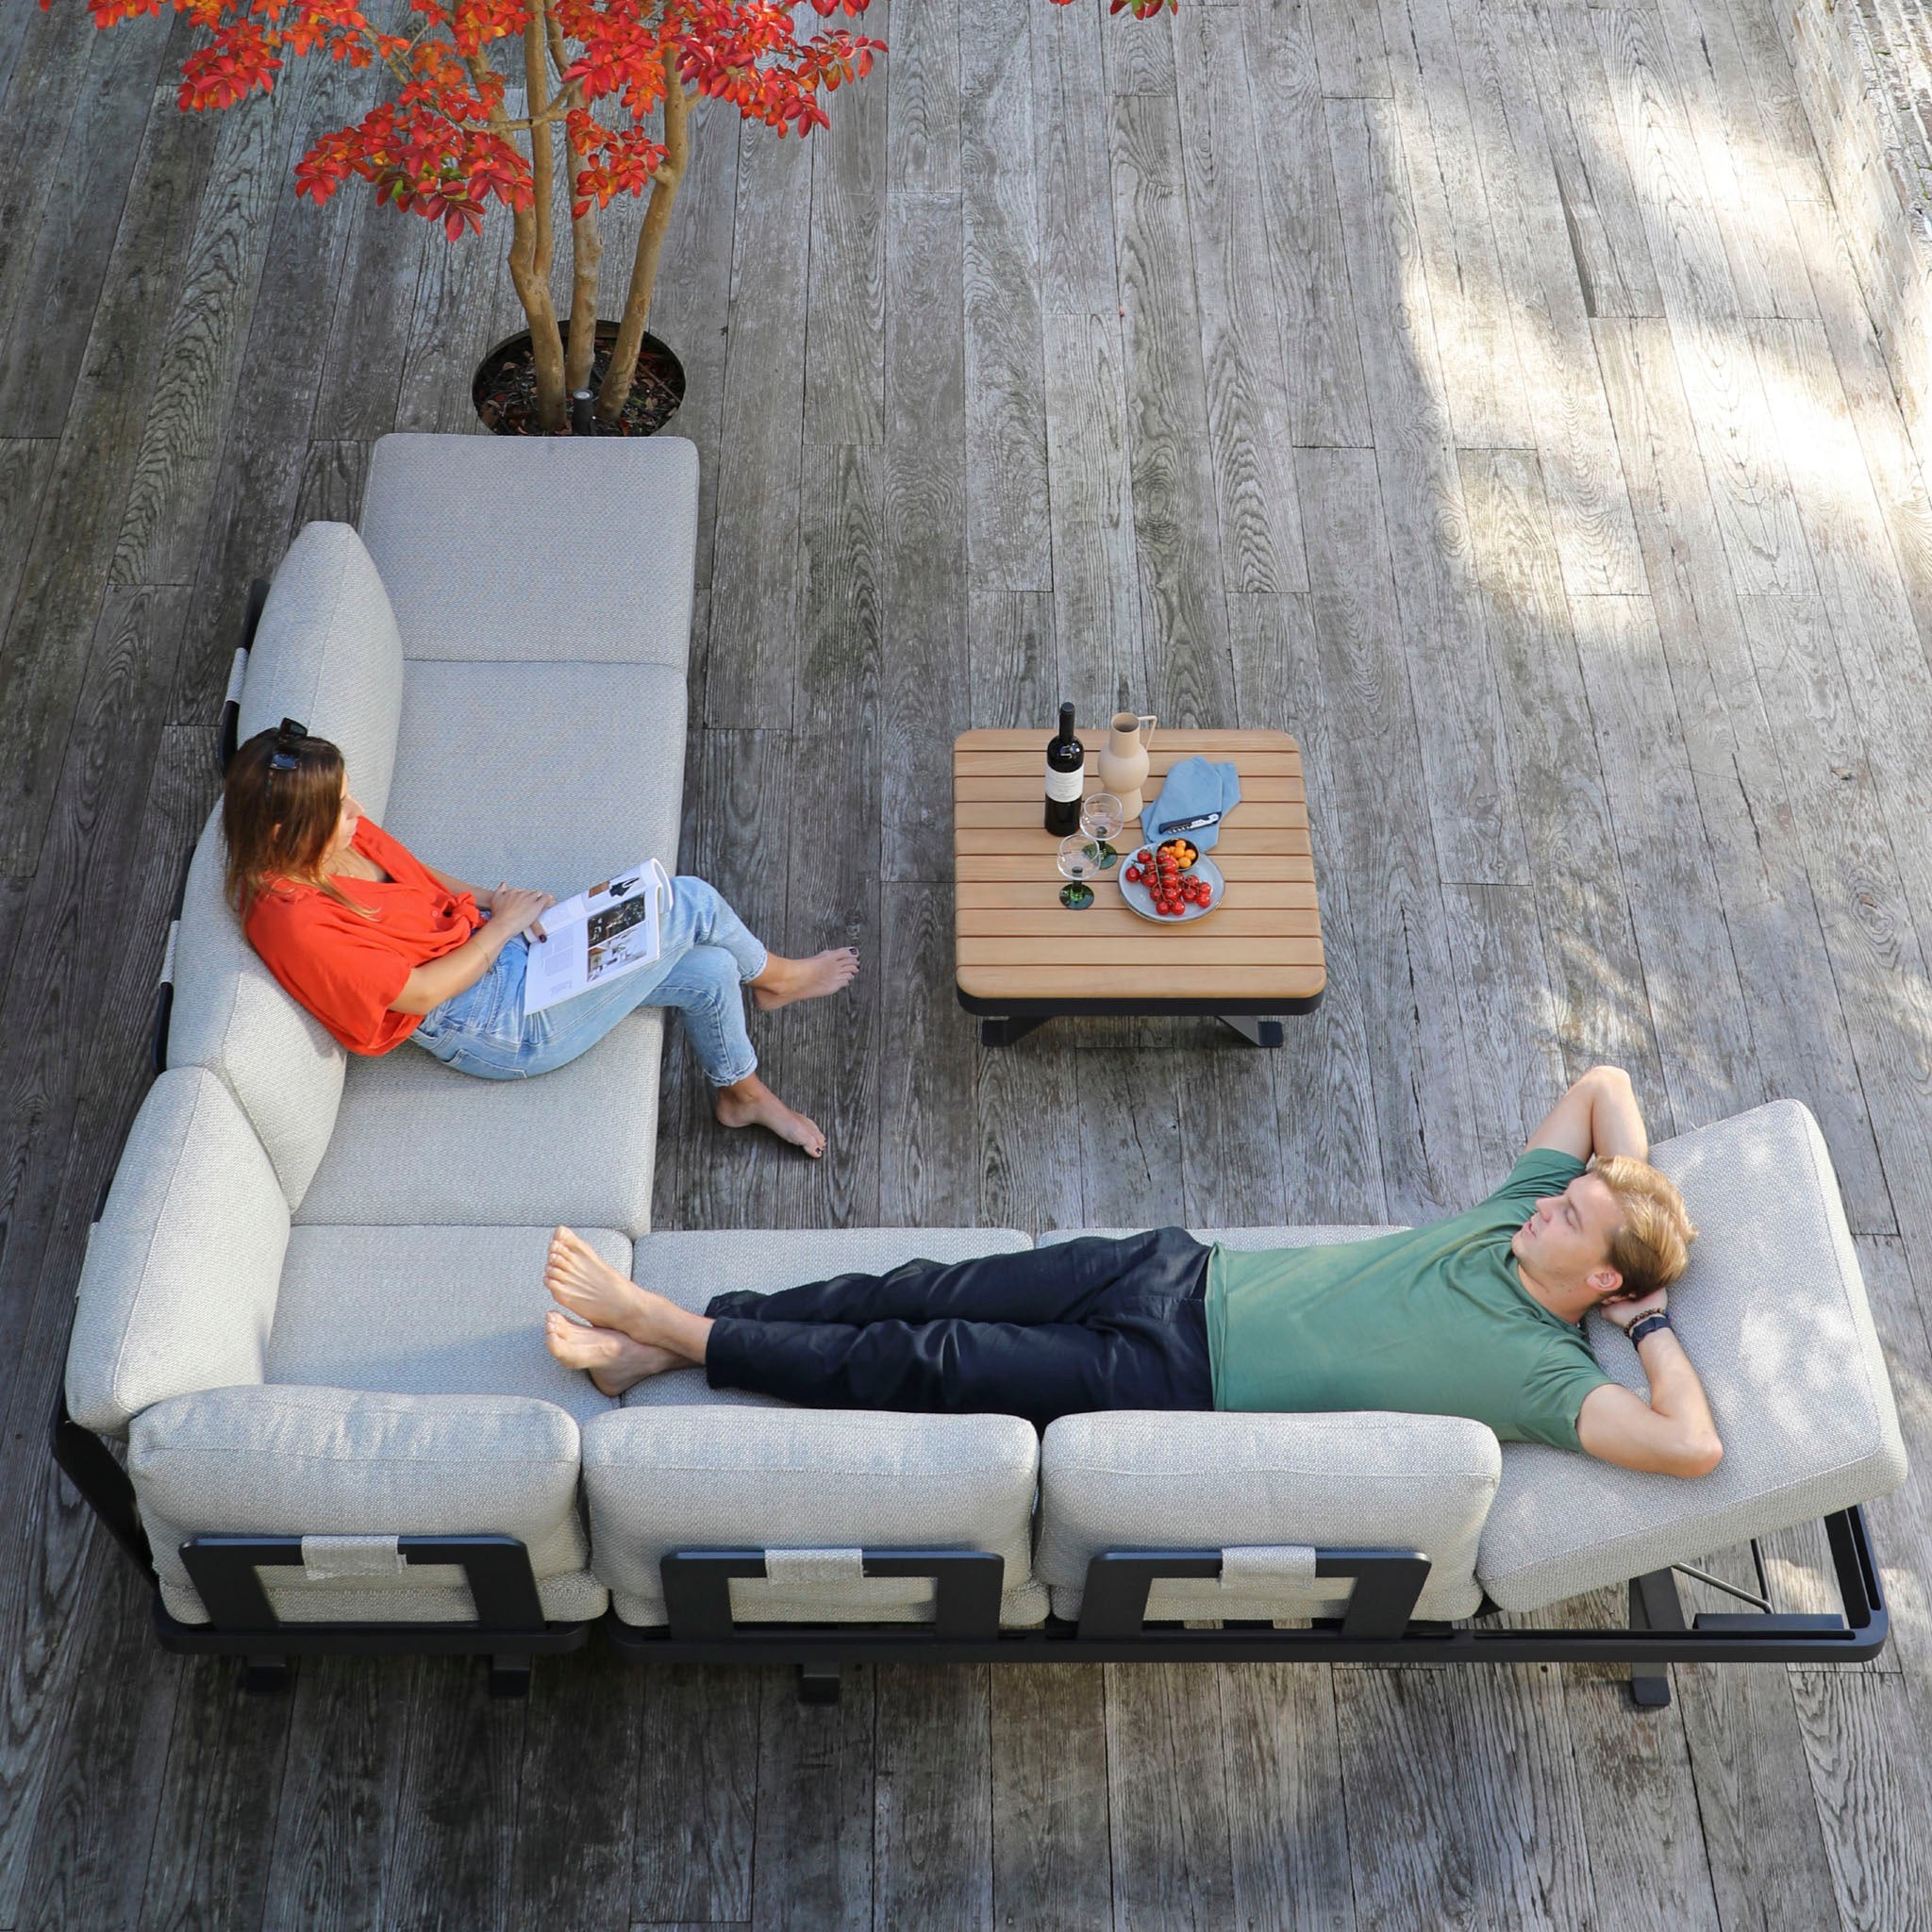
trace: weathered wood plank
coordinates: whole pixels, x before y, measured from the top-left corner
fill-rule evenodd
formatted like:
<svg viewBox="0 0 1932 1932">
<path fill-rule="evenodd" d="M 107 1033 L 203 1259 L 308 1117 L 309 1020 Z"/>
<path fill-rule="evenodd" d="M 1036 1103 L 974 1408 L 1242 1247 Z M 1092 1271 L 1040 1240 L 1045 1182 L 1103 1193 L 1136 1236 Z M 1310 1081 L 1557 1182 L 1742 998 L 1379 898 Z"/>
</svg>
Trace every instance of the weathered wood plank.
<svg viewBox="0 0 1932 1932">
<path fill-rule="evenodd" d="M 978 1150 L 974 1109 L 962 1101 L 973 1086 L 974 1022 L 958 1008 L 955 994 L 952 897 L 943 886 L 895 884 L 884 888 L 876 974 L 879 1106 L 871 1125 L 879 1138 L 877 1190 L 879 1217 L 891 1225 L 941 1225 L 971 1218 L 977 1189 Z"/>
<path fill-rule="evenodd" d="M 1218 725 L 1233 722 L 1231 680 L 1213 475 L 1200 427 L 1207 416 L 1199 317 L 1189 272 L 1188 220 L 1177 110 L 1164 96 L 1124 95 L 1115 102 L 1113 148 L 1115 213 L 1126 324 L 1126 365 L 1132 502 L 1150 682 L 1145 704 L 1172 725 Z"/>
<path fill-rule="evenodd" d="M 890 37 L 891 51 L 883 67 L 888 97 L 886 178 L 890 193 L 933 193 L 957 197 L 960 190 L 961 95 L 958 23 L 947 8 L 909 5 L 892 11 Z"/>
<path fill-rule="evenodd" d="M 277 1813 L 263 1923 L 347 1931 L 383 1924 L 390 1843 L 407 1732 L 397 1716 L 408 1708 L 416 1667 L 411 1660 L 373 1661 L 317 1658 L 305 1661 L 298 1674 L 290 1723 L 290 1744 Z"/>
<path fill-rule="evenodd" d="M 88 341 L 81 321 L 97 303 L 151 115 L 177 111 L 157 78 L 170 51 L 180 51 L 172 13 L 125 20 L 107 31 L 92 31 L 77 18 L 66 17 L 56 67 L 23 77 L 25 98 L 10 101 L 6 112 L 14 135 L 14 163 L 0 192 L 0 420 L 15 437 L 58 437 Z M 59 141 L 54 117 L 68 114 L 65 142 Z M 58 169 L 46 167 L 58 142 Z M 77 99 L 69 84 L 79 79 Z"/>
<path fill-rule="evenodd" d="M 1052 529 L 1054 619 L 1062 694 L 1073 697 L 1086 714 L 1096 716 L 1118 701 L 1139 705 L 1151 691 L 1139 588 L 1140 571 L 1127 444 L 1124 341 L 1120 322 L 1111 313 L 1054 315 L 1046 321 L 1047 425 Z"/>
<path fill-rule="evenodd" d="M 1204 6 L 1181 17 L 1175 28 L 1182 149 L 1206 393 L 1206 412 L 1224 576 L 1229 591 L 1279 591 L 1307 589 L 1293 469 L 1289 390 L 1275 321 L 1268 304 L 1273 283 L 1254 274 L 1266 253 L 1254 125 L 1250 113 L 1241 10 Z"/>
<path fill-rule="evenodd" d="M 992 1871 L 994 1916 L 1004 1932 L 1050 1932 L 1050 1928 L 1103 1924 L 1111 1917 L 1104 1673 L 1100 1666 L 1069 1664 L 991 1673 L 991 1768 L 992 1790 Z"/>
<path fill-rule="evenodd" d="M 32 535 L 41 511 L 42 500 L 58 453 L 58 442 L 50 439 L 0 439 L 0 636 L 3 636 L 24 574 Z"/>
<path fill-rule="evenodd" d="M 1591 753 L 1591 718 L 1535 458 L 1523 452 L 1464 452 L 1462 477 L 1529 848 L 1534 891 L 1553 985 L 1560 1002 L 1559 1035 L 1571 1078 L 1597 1060 L 1615 1060 L 1633 1072 L 1658 1136 L 1671 1130 L 1646 991 L 1606 800 L 1601 760 Z"/>
<path fill-rule="evenodd" d="M 1115 26 L 1097 0 L 1074 0 L 1070 4 L 1031 9 L 1028 25 L 1035 57 L 1033 125 L 1036 151 L 1034 174 L 1040 228 L 1039 249 L 1042 313 L 1112 314 L 1118 307 L 1118 283 L 1112 221 L 1098 216 L 1110 203 L 1109 108 L 1102 53 L 1102 36 Z"/>
<path fill-rule="evenodd" d="M 1279 340 L 1287 383 L 1291 440 L 1295 445 L 1364 446 L 1373 441 L 1323 106 L 1322 80 L 1308 12 L 1300 0 L 1257 0 L 1240 10 L 1259 173 L 1257 211 L 1270 279 L 1269 304 Z M 1376 19 L 1371 9 L 1360 9 L 1365 22 Z"/>
<path fill-rule="evenodd" d="M 876 444 L 883 437 L 886 168 L 888 90 L 894 60 L 889 55 L 882 71 L 852 87 L 839 90 L 826 106 L 831 126 L 817 130 L 806 143 L 810 158 L 810 231 L 803 427 L 808 442 Z M 877 39 L 886 25 L 883 7 L 863 16 L 864 31 Z"/>
<path fill-rule="evenodd" d="M 1465 447 L 1520 447 L 1533 440 L 1532 415 L 1516 347 L 1482 170 L 1478 164 L 1459 59 L 1444 0 L 1382 0 L 1393 96 L 1405 153 L 1407 180 L 1444 386 L 1444 400 L 1456 444 Z"/>
<path fill-rule="evenodd" d="M 1728 10 L 1745 76 L 1743 84 L 1757 108 L 1765 145 L 1751 158 L 1757 171 L 1767 170 L 1781 186 L 1788 204 L 1803 201 L 1830 204 L 1830 192 L 1791 62 L 1778 33 L 1775 7 L 1768 0 L 1730 0 Z M 1818 257 L 1800 225 L 1800 245 L 1807 269 L 1815 275 Z"/>
<path fill-rule="evenodd" d="M 0 658 L 0 766 L 9 808 L 0 815 L 0 874 L 33 870 L 65 751 L 88 649 L 107 588 L 117 529 L 170 312 L 215 143 L 215 123 L 210 117 L 175 115 L 160 117 L 137 174 L 89 340 L 88 352 L 43 493 Z"/>
<path fill-rule="evenodd" d="M 1521 43 L 1535 23 L 1527 11 L 1481 0 L 1451 0 L 1474 132 L 1489 198 L 1503 284 L 1527 392 L 1533 400 L 1529 433 L 1539 451 L 1566 588 L 1573 594 L 1638 593 L 1647 587 L 1619 451 L 1590 329 L 1587 280 L 1541 117 L 1523 106 L 1535 98 L 1535 81 Z"/>
<path fill-rule="evenodd" d="M 1300 1932 L 1352 1932 L 1356 1923 L 1332 1672 L 1325 1669 L 1257 1664 L 1217 1669 L 1225 1751 L 1235 1909 L 1230 1924 L 1249 1932 L 1293 1925 Z"/>
<path fill-rule="evenodd" d="M 1666 326 L 1654 320 L 1601 322 L 1594 330 L 1632 491 L 1655 609 L 1757 1056 L 1767 1091 L 1804 1099 L 1822 1122 L 1855 1228 L 1890 1227 L 1892 1209 L 1807 868 L 1807 848 L 1787 796 L 1781 739 L 1761 692 L 1738 600 L 1733 590 Z"/>
<path fill-rule="evenodd" d="M 486 1672 L 476 1658 L 422 1659 L 408 1710 L 408 1740 L 396 1803 L 387 1889 L 385 1925 L 406 1930 L 451 1927 L 510 1928 L 517 1787 L 527 1713 L 523 1701 L 491 1699 Z"/>
<path fill-rule="evenodd" d="M 1444 879 L 1509 884 L 1526 882 L 1526 862 L 1467 530 L 1467 520 L 1442 402 L 1444 387 L 1405 176 L 1398 120 L 1393 109 L 1375 102 L 1342 102 L 1327 108 L 1330 144 L 1356 299 L 1395 592 L 1417 689 L 1428 695 L 1418 710 L 1427 810 Z M 1318 513 L 1303 491 L 1305 525 Z"/>
<path fill-rule="evenodd" d="M 1399 1222 L 1425 1220 L 1465 1205 L 1476 1166 L 1466 1072 L 1435 851 L 1427 841 L 1428 811 L 1390 549 L 1372 456 L 1356 452 L 1306 451 L 1298 454 L 1314 590 L 1310 597 L 1325 762 L 1333 798 L 1330 874 L 1343 874 L 1361 983 L 1369 1071 L 1389 1211 Z"/>
<path fill-rule="evenodd" d="M 1052 588 L 1046 427 L 1046 391 L 1036 133 L 1031 83 L 1034 25 L 1041 16 L 1030 0 L 999 0 L 961 36 L 963 275 L 965 333 L 966 497 L 970 581 L 975 590 L 1044 591 Z"/>
<path fill-rule="evenodd" d="M 1232 597 L 1228 603 L 1240 713 L 1249 724 L 1292 730 L 1304 748 L 1311 845 L 1319 845 L 1316 862 L 1327 981 L 1321 1007 L 1287 1026 L 1282 1048 L 1272 1051 L 1286 1216 L 1293 1224 L 1362 1224 L 1388 1219 L 1363 984 L 1364 952 L 1350 907 L 1347 856 L 1341 840 L 1345 812 L 1338 798 L 1337 764 L 1348 758 L 1346 731 L 1324 703 L 1321 650 L 1309 597 Z M 1315 459 L 1304 458 L 1303 480 L 1314 472 Z"/>
<path fill-rule="evenodd" d="M 993 1925 L 989 1668 L 982 1665 L 883 1667 L 877 1674 L 874 1847 L 873 1924 L 882 1932 L 924 1927 L 940 1932 Z"/>
<path fill-rule="evenodd" d="M 1115 1923 L 1192 1928 L 1201 1932 L 1233 1924 L 1235 1904 L 1223 1714 L 1215 1674 L 1185 1665 L 1106 1666 L 1108 1765 Z"/>
<path fill-rule="evenodd" d="M 791 1674 L 708 1666 L 654 1666 L 641 1674 L 641 1691 L 625 1705 L 640 1735 L 632 1902 L 632 1916 L 647 1922 L 749 1920 L 752 1913 L 752 1867 L 758 1775 L 759 1714 L 765 1681 Z"/>
<path fill-rule="evenodd" d="M 1330 98 L 1391 98 L 1391 83 L 1384 35 L 1384 24 L 1377 8 L 1359 4 L 1359 0 L 1305 0 L 1323 91 Z"/>
<path fill-rule="evenodd" d="M 938 881 L 950 876 L 950 761 L 952 739 L 968 725 L 966 467 L 963 429 L 965 369 L 962 215 L 958 195 L 893 196 L 888 212 L 887 423 L 884 527 L 886 642 L 883 683 L 882 876 L 891 881 Z"/>
<path fill-rule="evenodd" d="M 1591 1864 L 1560 1681 L 1554 1673 L 1491 1667 L 1446 1672 L 1337 1669 L 1334 1688 L 1357 1923 L 1392 1928 L 1439 1926 L 1444 1920 L 1557 1928 L 1591 1921 Z"/>
<path fill-rule="evenodd" d="M 875 1856 L 874 1673 L 871 1665 L 841 1669 L 841 1696 L 835 1706 L 808 1706 L 798 1699 L 794 1673 L 779 1669 L 761 1673 L 761 1715 L 758 1767 L 753 1922 L 779 1932 L 819 1932 L 819 1928 L 873 1925 Z"/>
<path fill-rule="evenodd" d="M 709 629 L 719 641 L 706 659 L 703 718 L 710 726 L 790 727 L 797 647 L 799 484 L 808 228 L 795 214 L 809 191 L 810 143 L 771 139 L 766 130 L 747 123 L 741 131 L 731 322 L 719 445 L 714 559 L 710 575 Z"/>
<path fill-rule="evenodd" d="M 1173 21 L 1165 11 L 1140 20 L 1124 11 L 1104 21 L 1103 49 L 1109 91 L 1115 99 L 1135 95 L 1174 98 L 1177 91 Z"/>
</svg>

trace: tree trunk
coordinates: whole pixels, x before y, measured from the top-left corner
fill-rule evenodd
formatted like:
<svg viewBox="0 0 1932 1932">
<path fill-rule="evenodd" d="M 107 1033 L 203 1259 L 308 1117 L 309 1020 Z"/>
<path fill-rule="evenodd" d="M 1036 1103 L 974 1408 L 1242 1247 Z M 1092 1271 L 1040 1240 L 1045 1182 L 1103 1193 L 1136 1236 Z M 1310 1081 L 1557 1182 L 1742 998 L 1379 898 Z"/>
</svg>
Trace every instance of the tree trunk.
<svg viewBox="0 0 1932 1932">
<path fill-rule="evenodd" d="M 602 243 L 597 205 L 591 200 L 581 216 L 572 213 L 572 296 L 569 318 L 574 325 L 581 321 L 582 327 L 575 327 L 567 346 L 565 386 L 570 396 L 588 388 L 596 342 L 595 317 Z M 584 158 L 564 123 L 565 159 L 570 172 L 568 187 L 574 209 Z M 567 48 L 553 13 L 545 21 L 553 60 L 559 77 L 569 65 Z"/>
<path fill-rule="evenodd" d="M 665 159 L 657 172 L 638 244 L 618 338 L 596 402 L 597 418 L 607 424 L 616 423 L 629 395 L 652 299 L 658 269 L 678 187 L 690 158 L 690 101 L 677 72 L 675 51 L 667 49 L 664 57 L 666 90 L 664 100 Z"/>
<path fill-rule="evenodd" d="M 515 213 L 508 265 L 513 286 L 530 324 L 537 385 L 538 423 L 545 433 L 560 433 L 568 423 L 563 346 L 550 281 L 554 249 L 552 211 L 554 156 L 550 125 L 535 119 L 549 104 L 544 8 L 534 8 L 524 36 L 527 113 L 535 124 L 530 127 L 533 208 Z"/>
</svg>

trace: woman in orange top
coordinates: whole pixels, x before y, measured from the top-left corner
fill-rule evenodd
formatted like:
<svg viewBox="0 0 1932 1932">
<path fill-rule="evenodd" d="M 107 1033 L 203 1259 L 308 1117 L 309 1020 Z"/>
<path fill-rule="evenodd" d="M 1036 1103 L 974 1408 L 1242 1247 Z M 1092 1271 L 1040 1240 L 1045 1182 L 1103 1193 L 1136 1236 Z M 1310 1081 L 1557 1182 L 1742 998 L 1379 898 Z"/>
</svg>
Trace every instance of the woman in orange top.
<svg viewBox="0 0 1932 1932">
<path fill-rule="evenodd" d="M 817 1158 L 826 1144 L 816 1124 L 781 1102 L 758 1077 L 744 1021 L 742 988 L 765 1009 L 839 991 L 857 974 L 858 953 L 841 947 L 795 960 L 769 953 L 708 883 L 680 875 L 663 920 L 658 961 L 526 1018 L 522 1009 L 527 946 L 553 897 L 504 884 L 482 890 L 426 865 L 359 810 L 339 748 L 289 719 L 238 748 L 225 780 L 223 821 L 227 848 L 227 892 L 251 942 L 280 984 L 349 1051 L 374 1057 L 409 1039 L 456 1070 L 491 1079 L 528 1077 L 572 1061 L 641 1005 L 675 1006 L 717 1092 L 716 1116 L 725 1126 L 763 1125 Z"/>
</svg>

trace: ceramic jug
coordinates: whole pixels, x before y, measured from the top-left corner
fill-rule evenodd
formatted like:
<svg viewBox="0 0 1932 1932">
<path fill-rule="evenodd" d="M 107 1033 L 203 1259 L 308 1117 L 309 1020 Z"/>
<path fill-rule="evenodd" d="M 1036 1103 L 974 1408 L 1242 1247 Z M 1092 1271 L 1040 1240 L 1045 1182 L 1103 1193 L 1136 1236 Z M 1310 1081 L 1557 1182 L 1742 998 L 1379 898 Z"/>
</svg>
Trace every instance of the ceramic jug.
<svg viewBox="0 0 1932 1932">
<path fill-rule="evenodd" d="M 1150 766 L 1147 745 L 1158 722 L 1156 715 L 1139 715 L 1123 711 L 1112 715 L 1109 739 L 1098 753 L 1098 774 L 1103 790 L 1120 798 L 1126 821 L 1131 822 L 1140 816 L 1142 806 L 1141 791 Z"/>
</svg>

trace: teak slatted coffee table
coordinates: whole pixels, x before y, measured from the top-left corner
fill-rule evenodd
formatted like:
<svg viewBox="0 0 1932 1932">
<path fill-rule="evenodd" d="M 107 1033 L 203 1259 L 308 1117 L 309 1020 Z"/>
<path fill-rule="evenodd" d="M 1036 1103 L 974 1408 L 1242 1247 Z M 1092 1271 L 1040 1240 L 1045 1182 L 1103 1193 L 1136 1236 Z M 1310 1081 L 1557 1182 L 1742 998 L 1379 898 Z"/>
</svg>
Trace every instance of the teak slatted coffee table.
<svg viewBox="0 0 1932 1932">
<path fill-rule="evenodd" d="M 959 1004 L 981 1018 L 987 1044 L 1007 1044 L 1056 1016 L 1200 1014 L 1219 1017 L 1257 1046 L 1282 1043 L 1281 1016 L 1313 1009 L 1325 987 L 1325 967 L 1299 749 L 1291 735 L 1273 730 L 1158 730 L 1142 800 L 1152 802 L 1173 763 L 1196 754 L 1237 765 L 1242 795 L 1209 854 L 1228 881 L 1223 904 L 1205 919 L 1166 927 L 1141 919 L 1121 901 L 1118 867 L 1094 878 L 1095 903 L 1081 912 L 1060 906 L 1056 837 L 1043 828 L 1044 749 L 1052 730 L 980 729 L 961 734 L 955 744 L 956 974 Z M 1081 732 L 1088 754 L 1086 792 L 1100 791 L 1095 758 L 1105 732 Z M 1143 841 L 1134 822 L 1119 839 L 1123 866 Z"/>
</svg>

